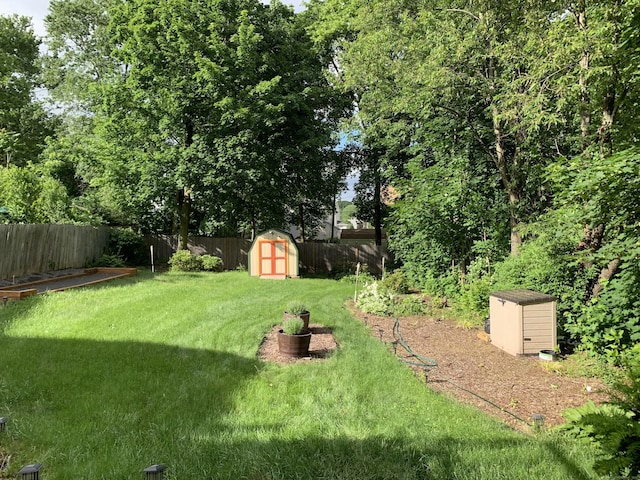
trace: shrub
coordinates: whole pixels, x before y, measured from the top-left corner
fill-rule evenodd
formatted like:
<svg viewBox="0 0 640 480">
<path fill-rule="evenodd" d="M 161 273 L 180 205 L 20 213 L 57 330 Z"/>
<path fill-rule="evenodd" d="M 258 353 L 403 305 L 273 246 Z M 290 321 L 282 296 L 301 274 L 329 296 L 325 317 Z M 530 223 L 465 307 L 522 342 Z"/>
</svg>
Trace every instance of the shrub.
<svg viewBox="0 0 640 480">
<path fill-rule="evenodd" d="M 421 296 L 412 295 L 404 298 L 398 303 L 394 306 L 394 316 L 401 316 L 422 315 L 426 313 L 426 310 L 423 304 Z"/>
<path fill-rule="evenodd" d="M 357 269 L 357 262 L 343 262 L 343 263 L 332 265 L 332 269 L 329 273 L 329 277 L 339 280 L 349 282 L 355 282 Z M 360 282 L 364 279 L 372 279 L 376 278 L 369 272 L 367 264 L 361 264 L 358 277 Z"/>
<path fill-rule="evenodd" d="M 168 262 L 170 266 L 170 271 L 198 271 L 202 270 L 203 266 L 202 258 L 189 252 L 188 250 L 179 250 L 171 256 Z"/>
<path fill-rule="evenodd" d="M 221 258 L 216 256 L 208 255 L 201 255 L 202 264 L 202 268 L 206 271 L 220 272 L 223 271 L 223 262 Z"/>
<path fill-rule="evenodd" d="M 594 463 L 594 469 L 598 474 L 619 478 L 636 478 L 640 473 L 640 347 L 636 346 L 632 350 L 626 365 L 626 381 L 617 382 L 614 386 L 613 398 L 610 402 L 597 407 L 592 401 L 580 407 L 566 410 L 563 415 L 569 422 L 563 426 L 564 430 L 578 437 L 586 439 L 595 444 L 600 452 L 600 458 Z"/>
<path fill-rule="evenodd" d="M 116 255 L 103 254 L 92 266 L 99 267 L 108 267 L 112 268 L 119 267 L 124 267 L 125 263 L 121 257 Z"/>
<path fill-rule="evenodd" d="M 387 291 L 383 288 L 379 286 L 379 282 L 375 281 L 366 284 L 360 293 L 357 302 L 357 306 L 364 312 L 384 316 L 389 316 L 393 314 L 395 303 L 395 295 Z"/>
<path fill-rule="evenodd" d="M 291 317 L 283 321 L 283 332 L 290 335 L 294 335 L 298 334 L 302 332 L 304 328 L 304 322 L 301 318 L 297 317 Z"/>
<path fill-rule="evenodd" d="M 370 272 L 366 271 L 360 271 L 359 275 L 353 274 L 344 275 L 338 278 L 340 282 L 349 283 L 356 283 L 356 279 L 361 284 L 366 283 L 370 283 L 377 280 Z"/>
<path fill-rule="evenodd" d="M 395 271 L 387 275 L 382 279 L 381 284 L 387 291 L 397 294 L 404 294 L 408 293 L 409 289 L 409 282 L 407 277 L 405 273 L 401 270 L 395 270 Z"/>
<path fill-rule="evenodd" d="M 567 318 L 566 330 L 574 336 L 580 339 L 582 348 L 590 352 L 601 355 L 614 364 L 620 364 L 627 353 L 640 340 L 640 316 L 638 312 L 640 308 L 640 268 L 630 262 L 622 265 L 614 278 L 606 284 L 601 294 L 586 305 L 576 302 L 575 314 Z"/>
<path fill-rule="evenodd" d="M 135 232 L 129 228 L 111 228 L 109 232 L 109 237 L 108 254 L 119 256 L 123 260 L 125 264 L 132 265 L 141 265 L 147 263 L 147 250 L 145 241 L 143 236 Z"/>
</svg>

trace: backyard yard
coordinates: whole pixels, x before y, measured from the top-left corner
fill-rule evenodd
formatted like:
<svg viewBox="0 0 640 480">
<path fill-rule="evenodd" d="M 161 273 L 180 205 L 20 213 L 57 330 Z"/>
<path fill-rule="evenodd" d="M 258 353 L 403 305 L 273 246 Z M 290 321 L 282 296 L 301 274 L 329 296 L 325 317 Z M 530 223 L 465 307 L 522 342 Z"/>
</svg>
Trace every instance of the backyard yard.
<svg viewBox="0 0 640 480">
<path fill-rule="evenodd" d="M 387 341 L 345 305 L 353 293 L 353 284 L 319 279 L 267 281 L 239 272 L 183 274 L 142 272 L 139 276 L 96 287 L 34 297 L 0 307 L 0 417 L 8 418 L 5 431 L 0 433 L 0 478 L 14 478 L 22 465 L 42 463 L 42 479 L 143 479 L 143 468 L 160 462 L 167 465 L 165 479 L 388 479 L 591 479 L 593 456 L 588 447 L 549 431 L 526 434 L 515 430 L 471 406 L 466 406 L 433 389 L 395 356 Z M 290 299 L 301 299 L 309 308 L 317 333 L 335 341 L 314 361 L 278 363 L 259 354 L 271 330 L 281 322 L 283 308 Z"/>
</svg>

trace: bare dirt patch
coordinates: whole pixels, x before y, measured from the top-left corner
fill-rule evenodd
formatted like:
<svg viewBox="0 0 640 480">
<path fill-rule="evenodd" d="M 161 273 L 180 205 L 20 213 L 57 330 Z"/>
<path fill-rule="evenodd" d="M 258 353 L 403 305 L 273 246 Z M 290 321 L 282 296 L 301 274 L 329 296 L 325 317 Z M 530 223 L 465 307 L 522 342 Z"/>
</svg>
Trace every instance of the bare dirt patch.
<svg viewBox="0 0 640 480">
<path fill-rule="evenodd" d="M 527 431 L 535 413 L 545 416 L 545 427 L 554 426 L 565 422 L 561 414 L 567 408 L 581 405 L 590 400 L 599 403 L 608 399 L 602 384 L 597 378 L 583 377 L 570 377 L 556 371 L 549 363 L 532 356 L 512 356 L 483 340 L 480 328 L 465 329 L 450 320 L 442 320 L 420 316 L 401 318 L 396 336 L 394 332 L 395 319 L 366 314 L 349 304 L 352 315 L 369 327 L 372 335 L 389 345 L 390 349 L 403 361 L 421 363 L 397 342 L 398 333 L 414 353 L 437 362 L 437 367 L 408 365 L 431 389 L 479 409 L 499 419 L 515 429 Z M 313 333 L 309 357 L 299 359 L 279 355 L 276 335 L 280 327 L 275 327 L 264 339 L 258 355 L 262 360 L 283 363 L 309 362 L 325 359 L 338 347 L 330 330 L 320 325 L 311 325 Z"/>
</svg>

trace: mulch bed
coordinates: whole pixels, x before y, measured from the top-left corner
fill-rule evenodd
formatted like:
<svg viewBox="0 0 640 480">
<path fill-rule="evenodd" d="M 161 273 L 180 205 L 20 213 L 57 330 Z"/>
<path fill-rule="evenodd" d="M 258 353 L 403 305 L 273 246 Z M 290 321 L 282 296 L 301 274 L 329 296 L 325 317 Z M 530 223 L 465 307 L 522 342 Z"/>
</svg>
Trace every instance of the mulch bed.
<svg viewBox="0 0 640 480">
<path fill-rule="evenodd" d="M 599 403 L 608 399 L 601 382 L 597 378 L 569 377 L 557 372 L 536 356 L 512 356 L 487 342 L 480 328 L 463 328 L 451 320 L 443 320 L 420 316 L 401 318 L 398 331 L 404 341 L 416 355 L 437 361 L 437 367 L 407 365 L 432 389 L 465 404 L 473 406 L 500 420 L 515 429 L 529 431 L 533 414 L 543 414 L 546 427 L 559 425 L 565 421 L 561 414 L 566 408 L 579 406 L 590 400 Z M 264 339 L 259 351 L 259 357 L 264 360 L 287 364 L 323 360 L 337 347 L 330 330 L 312 323 L 313 336 L 311 341 L 310 356 L 300 359 L 283 356 L 278 353 L 276 333 L 280 327 L 275 327 Z M 369 327 L 372 335 L 389 345 L 402 360 L 422 363 L 397 343 L 394 337 L 394 319 L 367 314 L 348 304 L 349 309 L 354 317 Z"/>
<path fill-rule="evenodd" d="M 321 360 L 327 358 L 337 347 L 337 345 L 330 328 L 317 324 L 308 324 L 312 334 L 309 350 L 309 356 L 305 357 L 293 357 L 280 354 L 278 348 L 277 334 L 282 327 L 276 326 L 264 337 L 257 356 L 264 361 L 270 361 L 285 364 L 308 362 L 314 360 Z"/>
</svg>

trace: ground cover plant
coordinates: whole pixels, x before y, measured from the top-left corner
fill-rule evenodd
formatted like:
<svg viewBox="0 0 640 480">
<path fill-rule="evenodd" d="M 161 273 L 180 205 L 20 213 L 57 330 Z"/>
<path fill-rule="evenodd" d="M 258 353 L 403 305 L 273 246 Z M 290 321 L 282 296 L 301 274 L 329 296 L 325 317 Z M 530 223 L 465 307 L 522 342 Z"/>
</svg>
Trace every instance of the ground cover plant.
<svg viewBox="0 0 640 480">
<path fill-rule="evenodd" d="M 174 272 L 158 275 L 147 273 L 109 285 L 42 296 L 0 308 L 0 415 L 11 419 L 0 439 L 1 449 L 10 455 L 9 467 L 0 475 L 13 476 L 23 464 L 42 462 L 47 480 L 75 478 L 100 479 L 142 478 L 142 468 L 158 462 L 169 465 L 168 478 L 290 479 L 295 478 L 493 479 L 508 478 L 580 479 L 597 478 L 590 470 L 593 458 L 589 448 L 551 433 L 528 436 L 511 430 L 475 410 L 458 404 L 429 390 L 361 323 L 352 318 L 343 303 L 354 294 L 352 284 L 320 279 L 265 281 L 237 271 L 217 274 Z M 327 360 L 283 366 L 259 361 L 256 356 L 263 335 L 282 320 L 282 305 L 292 298 L 303 300 L 317 322 L 332 328 L 340 348 Z"/>
</svg>

